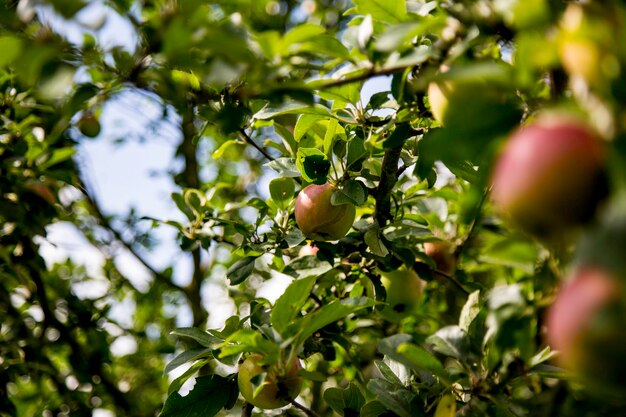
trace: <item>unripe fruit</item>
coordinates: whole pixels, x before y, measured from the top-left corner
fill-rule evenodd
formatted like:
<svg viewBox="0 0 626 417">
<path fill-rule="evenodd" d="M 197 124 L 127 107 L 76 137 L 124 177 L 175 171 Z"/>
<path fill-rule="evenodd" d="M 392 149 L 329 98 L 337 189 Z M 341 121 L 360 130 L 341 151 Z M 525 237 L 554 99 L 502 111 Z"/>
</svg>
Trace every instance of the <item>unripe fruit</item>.
<svg viewBox="0 0 626 417">
<path fill-rule="evenodd" d="M 313 246 L 312 244 L 308 243 L 307 244 L 301 247 L 298 253 L 298 256 L 302 257 L 303 256 L 314 256 L 318 253 L 319 249 L 317 246 Z"/>
<path fill-rule="evenodd" d="M 386 297 L 385 301 L 387 305 L 381 310 L 381 314 L 387 319 L 391 321 L 397 321 L 416 312 L 420 302 L 422 290 L 424 283 L 419 277 L 415 271 L 402 267 L 398 269 L 388 272 L 381 272 L 381 282 L 386 291 Z"/>
<path fill-rule="evenodd" d="M 90 112 L 85 112 L 79 120 L 77 124 L 78 129 L 80 130 L 82 134 L 88 137 L 93 138 L 98 136 L 100 132 L 101 128 L 98 118 L 94 114 Z"/>
<path fill-rule="evenodd" d="M 563 366 L 573 371 L 592 389 L 596 384 L 626 388 L 626 359 L 626 337 L 623 330 L 623 309 L 619 308 L 622 294 L 622 284 L 618 279 L 603 269 L 588 266 L 577 270 L 560 291 L 546 315 L 547 340 L 551 347 L 559 351 L 558 361 Z"/>
<path fill-rule="evenodd" d="M 350 229 L 354 221 L 356 213 L 355 205 L 349 204 L 344 204 L 336 206 L 331 204 L 331 197 L 335 190 L 333 185 L 327 183 L 322 185 L 311 184 L 299 192 L 295 205 L 295 216 L 296 222 L 301 230 L 306 236 L 319 240 L 337 240 L 345 236 Z"/>
<path fill-rule="evenodd" d="M 493 172 L 492 196 L 496 207 L 527 232 L 540 236 L 545 236 L 570 226 L 586 222 L 592 217 L 599 201 L 604 197 L 606 190 L 604 167 L 606 152 L 604 143 L 593 130 L 584 123 L 572 117 L 557 114 L 543 116 L 531 124 L 520 129 L 511 136 L 496 163 Z"/>
<path fill-rule="evenodd" d="M 453 247 L 450 243 L 443 241 L 439 242 L 424 242 L 424 252 L 435 262 L 437 270 L 438 270 L 447 274 L 452 274 L 456 268 L 456 260 L 453 251 Z"/>
<path fill-rule="evenodd" d="M 277 363 L 264 366 L 259 365 L 263 358 L 260 354 L 252 354 L 239 366 L 238 381 L 239 391 L 247 402 L 261 409 L 274 409 L 282 407 L 288 404 L 299 395 L 302 388 L 303 378 L 298 374 L 301 367 L 299 360 L 296 357 L 290 364 L 284 365 Z M 262 374 L 266 374 L 261 387 L 254 384 L 252 380 Z"/>
</svg>

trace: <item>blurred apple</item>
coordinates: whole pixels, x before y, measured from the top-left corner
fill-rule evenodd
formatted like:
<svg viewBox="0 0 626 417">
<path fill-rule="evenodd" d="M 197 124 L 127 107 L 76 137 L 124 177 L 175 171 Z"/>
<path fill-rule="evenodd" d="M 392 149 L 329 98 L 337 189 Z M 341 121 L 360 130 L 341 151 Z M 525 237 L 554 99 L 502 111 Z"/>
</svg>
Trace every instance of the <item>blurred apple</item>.
<svg viewBox="0 0 626 417">
<path fill-rule="evenodd" d="M 389 272 L 381 272 L 381 281 L 386 291 L 386 305 L 381 312 L 384 317 L 391 321 L 397 321 L 414 313 L 419 305 L 421 299 L 422 289 L 424 282 L 419 277 L 415 271 L 403 267 Z"/>
<path fill-rule="evenodd" d="M 319 249 L 318 247 L 310 243 L 307 243 L 307 244 L 301 247 L 298 253 L 299 258 L 300 257 L 305 256 L 314 256 L 318 253 Z"/>
<path fill-rule="evenodd" d="M 287 405 L 298 396 L 302 388 L 303 378 L 298 374 L 301 367 L 299 360 L 296 357 L 290 364 L 275 363 L 266 365 L 262 364 L 263 356 L 256 354 L 250 354 L 239 367 L 238 380 L 238 386 L 240 392 L 246 401 L 261 409 L 276 409 Z M 264 380 L 258 387 L 254 380 L 259 377 L 264 374 Z"/>
<path fill-rule="evenodd" d="M 297 197 L 295 205 L 295 216 L 296 222 L 301 231 L 308 237 L 319 240 L 337 240 L 345 236 L 352 226 L 355 218 L 356 210 L 355 206 L 351 204 L 331 205 L 331 199 L 332 195 L 336 189 L 333 185 L 327 183 L 320 185 L 312 184 L 300 191 Z"/>
<path fill-rule="evenodd" d="M 424 242 L 424 252 L 435 262 L 437 270 L 438 270 L 447 274 L 452 274 L 456 268 L 456 259 L 454 255 L 454 247 L 449 242 L 443 241 L 439 241 L 435 242 Z"/>
<path fill-rule="evenodd" d="M 550 346 L 559 352 L 558 363 L 573 372 L 593 390 L 595 385 L 626 388 L 626 335 L 623 328 L 623 306 L 624 302 L 621 281 L 609 272 L 597 266 L 585 266 L 574 271 L 555 299 L 546 316 L 547 340 Z"/>
<path fill-rule="evenodd" d="M 98 136 L 101 130 L 100 123 L 97 116 L 93 112 L 87 111 L 82 115 L 77 124 L 77 126 L 81 133 L 87 137 L 94 138 Z"/>
<path fill-rule="evenodd" d="M 606 195 L 606 182 L 604 174 L 604 165 L 606 157 L 605 145 L 596 132 L 585 123 L 569 115 L 555 114 L 546 114 L 512 134 L 495 164 L 492 177 L 493 184 L 492 197 L 498 209 L 526 232 L 540 236 L 545 236 L 573 225 L 587 222 L 593 215 L 598 203 Z"/>
</svg>

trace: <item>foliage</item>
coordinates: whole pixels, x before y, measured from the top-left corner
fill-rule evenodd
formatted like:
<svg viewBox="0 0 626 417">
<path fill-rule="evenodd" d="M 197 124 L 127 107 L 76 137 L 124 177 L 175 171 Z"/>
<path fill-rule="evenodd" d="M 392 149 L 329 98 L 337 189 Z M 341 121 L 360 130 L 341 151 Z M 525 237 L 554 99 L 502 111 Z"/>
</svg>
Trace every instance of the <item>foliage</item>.
<svg viewBox="0 0 626 417">
<path fill-rule="evenodd" d="M 560 367 L 545 339 L 544 315 L 573 264 L 598 264 L 625 280 L 623 211 L 625 182 L 626 48 L 615 39 L 624 39 L 626 9 L 620 1 L 567 2 L 552 0 L 373 0 L 103 1 L 99 6 L 131 27 L 135 36 L 129 47 L 108 46 L 97 38 L 100 29 L 80 22 L 92 4 L 69 0 L 4 2 L 0 11 L 0 415 L 90 415 L 98 408 L 126 416 L 256 415 L 361 416 L 624 416 L 624 381 L 594 381 Z M 510 225 L 492 205 L 489 193 L 493 163 L 511 131 L 549 109 L 564 111 L 590 124 L 610 147 L 606 170 L 609 194 L 591 222 L 539 240 Z M 104 212 L 75 155 L 80 144 L 107 131 L 98 118 L 107 104 L 126 93 L 147 95 L 162 108 L 162 120 L 178 124 L 177 166 L 168 171 L 178 190 L 170 197 L 182 215 L 176 220 L 144 218 L 132 211 L 115 215 Z M 238 395 L 237 366 L 248 353 L 260 353 L 268 365 L 297 357 L 303 362 L 304 389 L 295 401 L 277 413 L 253 408 Z M 337 186 L 330 203 L 356 205 L 356 221 L 348 235 L 334 242 L 312 242 L 320 250 L 314 255 L 298 255 L 307 240 L 293 218 L 296 195 L 304 186 L 329 182 Z M 96 274 L 70 260 L 47 266 L 39 250 L 51 224 L 71 223 L 107 260 Z M 425 283 L 413 312 L 393 321 L 384 312 L 386 293 L 380 275 L 401 268 L 412 268 Z M 181 255 L 192 262 L 189 281 L 181 284 L 173 278 L 178 259 L 162 269 L 152 265 L 148 254 L 157 228 L 175 228 Z M 226 287 L 237 312 L 218 329 L 207 329 L 207 318 L 216 311 L 202 299 L 203 289 L 215 281 Z M 115 261 L 123 254 L 134 256 L 152 277 L 146 288 L 137 288 Z M 426 253 L 425 243 L 448 241 L 456 268 L 444 269 Z M 428 96 L 429 85 L 454 86 L 441 116 L 433 117 Z M 75 286 L 105 278 L 109 292 L 96 299 L 78 297 Z M 290 282 L 273 300 L 257 296 L 268 280 Z M 138 344 L 135 354 L 112 355 L 112 343 L 128 337 Z M 129 323 L 118 322 L 110 311 L 122 301 L 134 305 Z M 82 41 L 66 38 L 59 23 L 82 25 Z M 191 311 L 191 326 L 175 329 L 183 307 Z M 178 391 L 195 377 L 195 384 L 186 396 Z M 168 381 L 163 372 L 180 371 Z"/>
</svg>

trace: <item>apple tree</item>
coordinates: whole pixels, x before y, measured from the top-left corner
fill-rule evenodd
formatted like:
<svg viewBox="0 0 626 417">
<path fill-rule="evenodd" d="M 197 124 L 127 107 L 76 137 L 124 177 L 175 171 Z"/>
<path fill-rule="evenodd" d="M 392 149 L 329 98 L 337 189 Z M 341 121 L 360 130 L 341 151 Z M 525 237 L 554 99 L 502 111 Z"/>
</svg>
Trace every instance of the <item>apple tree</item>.
<svg viewBox="0 0 626 417">
<path fill-rule="evenodd" d="M 626 76 L 626 50 L 620 41 L 626 34 L 626 7 L 620 1 L 492 0 L 374 0 L 102 1 L 107 18 L 122 19 L 134 34 L 129 46 L 108 46 L 85 21 L 90 4 L 64 0 L 22 1 L 5 5 L 0 16 L 1 161 L 0 306 L 0 415 L 89 415 L 100 407 L 118 415 L 203 416 L 255 415 L 358 416 L 622 416 L 626 411 L 626 338 L 621 327 L 626 308 L 626 170 Z M 125 94 L 144 95 L 163 110 L 155 123 L 175 125 L 175 165 L 163 168 L 177 188 L 170 196 L 178 216 L 162 218 L 135 213 L 108 213 L 89 184 L 77 153 L 80 144 L 104 136 L 103 112 Z M 40 250 L 51 224 L 70 223 L 107 258 L 101 273 L 110 284 L 108 295 L 95 300 L 77 296 L 74 286 L 93 277 L 73 261 L 46 266 Z M 149 258 L 156 230 L 175 230 L 180 256 L 161 269 Z M 152 278 L 146 289 L 138 289 L 117 261 L 122 252 L 135 258 Z M 219 310 L 206 294 L 219 285 L 233 311 L 217 326 L 208 325 Z M 125 299 L 133 300 L 132 324 L 118 323 L 109 310 Z M 113 356 L 110 347 L 122 334 L 137 341 L 135 353 Z M 192 270 L 185 281 L 174 279 L 181 258 L 189 261 Z M 60 27 L 78 23 L 83 39 L 73 39 Z M 190 320 L 181 328 L 177 319 L 186 309 Z"/>
</svg>

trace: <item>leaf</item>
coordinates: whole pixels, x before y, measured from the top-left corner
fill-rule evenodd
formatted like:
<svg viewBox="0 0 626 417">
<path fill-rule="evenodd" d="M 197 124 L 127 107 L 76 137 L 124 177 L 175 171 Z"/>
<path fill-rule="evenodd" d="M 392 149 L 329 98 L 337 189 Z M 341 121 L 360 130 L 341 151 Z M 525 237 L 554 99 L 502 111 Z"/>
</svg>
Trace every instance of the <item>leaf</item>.
<svg viewBox="0 0 626 417">
<path fill-rule="evenodd" d="M 250 276 L 254 269 L 254 265 L 257 258 L 256 256 L 247 256 L 237 261 L 227 269 L 227 277 L 231 284 L 232 285 L 237 285 L 243 282 Z"/>
<path fill-rule="evenodd" d="M 167 399 L 159 416 L 162 417 L 211 417 L 216 415 L 226 404 L 229 398 L 235 380 L 214 375 L 196 377 L 196 383 L 193 389 L 184 398 L 177 392 L 172 393 Z"/>
<path fill-rule="evenodd" d="M 409 361 L 407 363 L 417 370 L 421 370 L 429 372 L 445 381 L 447 381 L 449 377 L 445 369 L 441 363 L 437 358 L 420 346 L 410 343 L 405 343 L 397 347 L 397 352 Z"/>
<path fill-rule="evenodd" d="M 328 119 L 322 115 L 310 114 L 302 114 L 298 119 L 294 128 L 294 138 L 298 143 L 312 128 L 313 130 L 320 121 Z M 324 134 L 320 129 L 319 133 L 316 129 L 316 133 L 320 136 Z"/>
<path fill-rule="evenodd" d="M 373 18 L 379 21 L 389 23 L 398 23 L 405 20 L 407 14 L 406 5 L 406 0 L 354 0 L 354 4 L 361 15 L 372 15 Z"/>
<path fill-rule="evenodd" d="M 23 44 L 22 40 L 16 37 L 10 36 L 0 36 L 0 51 L 3 51 L 0 55 L 0 68 L 3 68 L 11 63 L 18 58 L 21 53 Z"/>
<path fill-rule="evenodd" d="M 375 400 L 367 403 L 361 408 L 360 413 L 360 417 L 377 417 L 383 414 L 387 413 L 387 407 L 379 401 Z"/>
<path fill-rule="evenodd" d="M 377 256 L 384 257 L 388 255 L 389 251 L 381 240 L 379 235 L 380 229 L 378 226 L 375 226 L 370 228 L 365 232 L 364 239 L 365 242 L 372 253 Z"/>
<path fill-rule="evenodd" d="M 199 359 L 211 357 L 212 355 L 212 348 L 203 348 L 201 349 L 194 349 L 183 352 L 167 364 L 164 370 L 164 373 L 168 373 L 180 366 L 188 362 L 193 362 Z"/>
<path fill-rule="evenodd" d="M 184 328 L 178 328 L 171 332 L 170 334 L 175 336 L 191 338 L 201 345 L 205 347 L 213 348 L 217 344 L 221 343 L 222 339 L 215 337 L 205 331 L 192 327 L 186 327 Z"/>
<path fill-rule="evenodd" d="M 264 165 L 274 170 L 282 177 L 300 177 L 301 175 L 296 165 L 296 160 L 293 158 L 280 157 Z"/>
<path fill-rule="evenodd" d="M 324 136 L 323 145 L 324 152 L 329 159 L 331 157 L 335 136 L 339 123 L 337 119 L 331 118 L 328 122 L 327 129 Z"/>
<path fill-rule="evenodd" d="M 238 144 L 238 141 L 232 139 L 226 141 L 219 146 L 212 154 L 212 158 L 215 159 L 219 159 L 223 156 L 227 149 L 233 145 Z"/>
<path fill-rule="evenodd" d="M 395 371 L 391 369 L 390 365 L 384 361 L 375 361 L 374 363 L 377 368 L 380 372 L 383 377 L 389 382 L 399 386 L 405 386 L 405 384 L 400 378 Z M 392 360 L 387 357 L 388 361 L 394 364 L 398 364 L 398 362 Z M 402 372 L 402 373 L 404 377 L 404 372 Z"/>
<path fill-rule="evenodd" d="M 360 97 L 360 92 L 362 84 L 361 82 L 351 82 L 340 86 L 332 87 L 321 90 L 318 91 L 318 95 L 322 98 L 326 100 L 333 101 L 337 101 L 343 103 L 355 104 L 359 101 Z"/>
<path fill-rule="evenodd" d="M 373 25 L 372 16 L 369 14 L 365 16 L 365 17 L 361 23 L 358 28 L 357 35 L 357 44 L 361 50 L 365 50 L 370 40 L 373 33 Z"/>
<path fill-rule="evenodd" d="M 368 152 L 365 147 L 365 143 L 363 139 L 357 136 L 353 136 L 348 142 L 347 151 L 347 168 L 349 169 L 353 167 L 356 163 L 367 156 Z"/>
<path fill-rule="evenodd" d="M 317 278 L 314 274 L 305 278 L 295 280 L 289 285 L 285 291 L 277 300 L 271 312 L 271 325 L 281 334 L 286 330 L 290 323 L 300 315 L 300 310 L 309 297 Z"/>
<path fill-rule="evenodd" d="M 355 384 L 351 383 L 344 389 L 332 387 L 325 390 L 323 396 L 326 403 L 337 413 L 344 416 L 356 416 L 365 404 L 365 399 L 359 388 Z"/>
<path fill-rule="evenodd" d="M 321 260 L 313 256 L 307 256 L 301 257 L 295 259 L 287 265 L 282 272 L 293 277 L 302 279 L 306 277 L 315 276 L 317 277 L 331 270 L 332 266 L 326 261 Z"/>
<path fill-rule="evenodd" d="M 435 412 L 434 417 L 454 417 L 456 413 L 456 400 L 452 394 L 447 394 L 441 398 L 438 404 Z"/>
<path fill-rule="evenodd" d="M 279 347 L 273 342 L 269 340 L 259 331 L 248 328 L 244 328 L 238 330 L 228 337 L 224 345 L 221 347 L 219 357 L 221 359 L 247 352 L 253 352 L 261 354 L 265 356 L 274 357 L 278 354 Z"/>
<path fill-rule="evenodd" d="M 325 107 L 319 104 L 311 105 L 309 104 L 291 100 L 285 100 L 279 105 L 268 104 L 253 116 L 256 119 L 270 119 L 277 116 L 288 114 L 313 114 L 322 115 L 327 117 L 330 116 L 330 111 Z"/>
<path fill-rule="evenodd" d="M 316 332 L 327 325 L 335 322 L 355 312 L 365 308 L 373 307 L 375 303 L 374 300 L 364 297 L 350 298 L 340 300 L 335 300 L 330 303 L 323 306 L 316 311 L 309 314 L 293 323 L 290 328 L 292 334 L 297 334 L 293 344 L 299 345 Z"/>
<path fill-rule="evenodd" d="M 297 154 L 296 165 L 305 180 L 315 184 L 324 184 L 327 180 L 327 176 L 331 165 L 325 154 L 316 148 L 299 148 Z"/>
<path fill-rule="evenodd" d="M 48 159 L 43 162 L 38 164 L 40 170 L 45 170 L 53 166 L 63 162 L 69 159 L 76 153 L 76 149 L 72 147 L 65 147 L 63 148 L 55 149 L 52 153 Z"/>
<path fill-rule="evenodd" d="M 341 187 L 335 190 L 331 197 L 331 204 L 334 206 L 345 204 L 352 204 L 356 206 L 363 205 L 367 199 L 367 195 L 363 184 L 356 180 L 350 180 L 344 183 L 343 183 Z"/>
<path fill-rule="evenodd" d="M 284 52 L 288 52 L 290 45 L 303 42 L 320 35 L 325 32 L 324 28 L 318 25 L 306 23 L 304 24 L 296 25 L 291 29 L 283 36 L 282 43 Z"/>
<path fill-rule="evenodd" d="M 445 326 L 437 331 L 436 333 L 427 338 L 426 342 L 434 345 L 433 350 L 442 354 L 453 357 L 457 359 L 463 359 L 466 357 L 469 346 L 466 332 L 462 330 L 459 326 Z"/>
<path fill-rule="evenodd" d="M 401 417 L 418 417 L 424 415 L 423 406 L 420 406 L 417 395 L 406 389 L 397 387 L 382 379 L 371 379 L 367 385 L 367 389 L 373 393 L 378 401 L 384 405 L 388 409 L 392 411 Z"/>
<path fill-rule="evenodd" d="M 479 301 L 480 291 L 476 290 L 469 295 L 467 300 L 462 309 L 459 320 L 459 326 L 463 331 L 468 332 L 471 324 L 475 318 L 476 318 L 480 311 Z"/>
<path fill-rule="evenodd" d="M 282 209 L 286 209 L 290 201 L 293 199 L 295 191 L 295 186 L 294 181 L 290 178 L 276 178 L 271 181 L 269 185 L 270 195 L 272 199 L 276 204 L 276 205 Z"/>
</svg>

